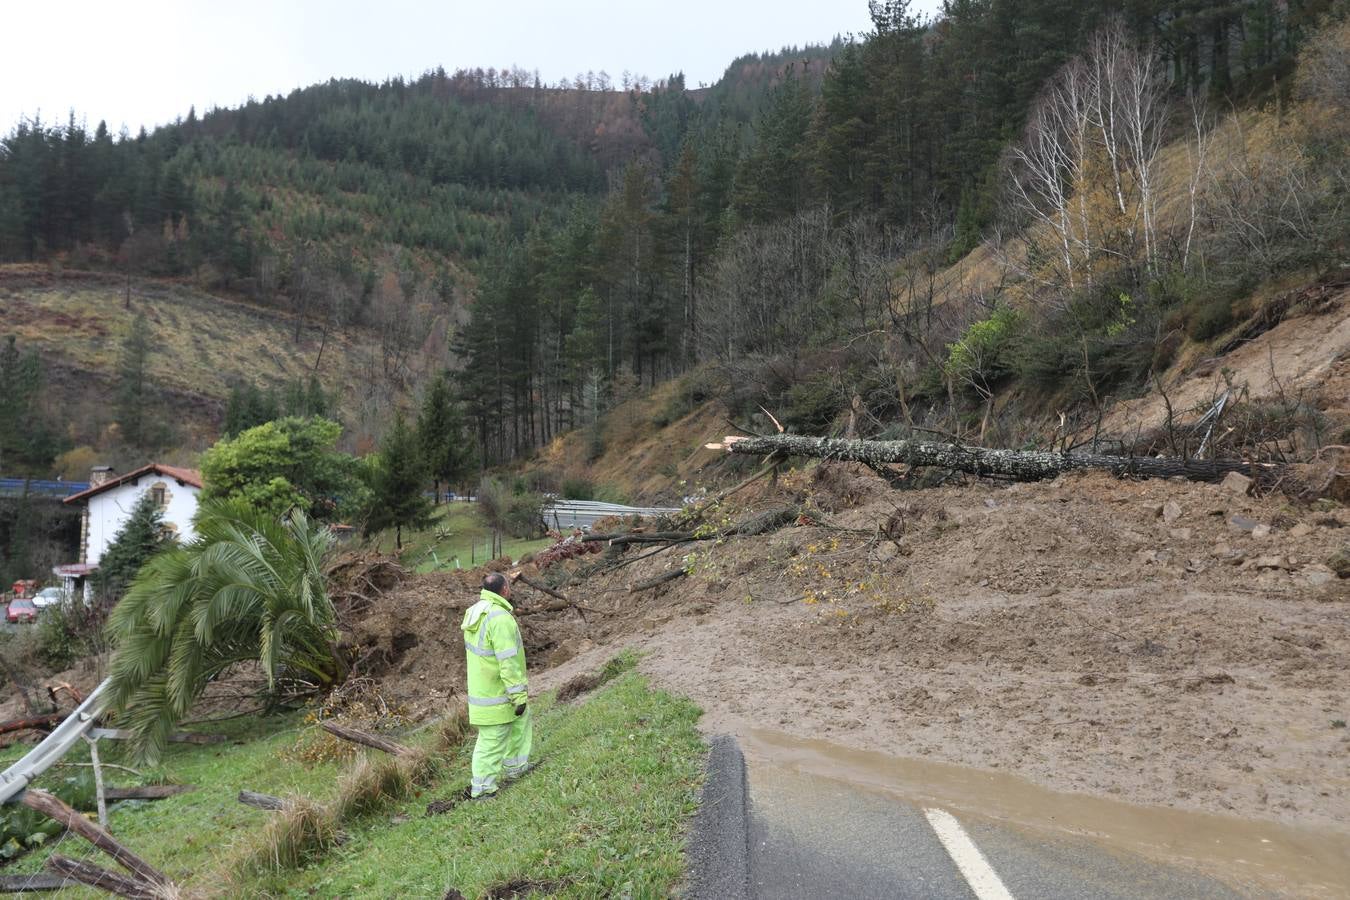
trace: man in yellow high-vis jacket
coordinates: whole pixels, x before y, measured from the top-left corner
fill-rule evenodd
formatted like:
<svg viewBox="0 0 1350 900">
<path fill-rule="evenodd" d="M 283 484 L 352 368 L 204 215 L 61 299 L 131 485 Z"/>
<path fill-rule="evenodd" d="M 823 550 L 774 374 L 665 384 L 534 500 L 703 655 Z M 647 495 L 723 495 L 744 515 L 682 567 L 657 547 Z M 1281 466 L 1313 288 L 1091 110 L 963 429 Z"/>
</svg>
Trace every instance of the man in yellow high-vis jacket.
<svg viewBox="0 0 1350 900">
<path fill-rule="evenodd" d="M 526 773 L 532 739 L 532 727 L 527 690 L 526 662 L 521 634 L 510 604 L 511 580 L 503 574 L 493 572 L 484 577 L 479 601 L 466 611 L 461 625 L 466 649 L 469 722 L 479 730 L 472 758 L 471 798 L 494 796 L 501 780 L 510 780 Z"/>
</svg>

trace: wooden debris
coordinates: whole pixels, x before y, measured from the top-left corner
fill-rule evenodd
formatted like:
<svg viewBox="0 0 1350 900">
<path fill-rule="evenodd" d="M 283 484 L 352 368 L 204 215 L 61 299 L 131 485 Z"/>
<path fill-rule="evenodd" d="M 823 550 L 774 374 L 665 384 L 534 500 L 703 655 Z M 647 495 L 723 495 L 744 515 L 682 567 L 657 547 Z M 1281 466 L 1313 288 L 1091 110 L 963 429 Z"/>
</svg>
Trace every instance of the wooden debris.
<svg viewBox="0 0 1350 900">
<path fill-rule="evenodd" d="M 417 755 L 416 751 L 402 744 L 374 735 L 348 728 L 329 721 L 319 723 L 324 730 L 341 739 L 385 752 L 395 756 L 408 757 Z"/>
<path fill-rule="evenodd" d="M 161 887 L 168 887 L 172 885 L 167 877 L 121 843 L 108 832 L 50 793 L 37 789 L 29 789 L 23 793 L 21 801 L 24 805 L 56 821 L 69 831 L 84 838 L 112 858 L 120 865 L 150 884 Z"/>
<path fill-rule="evenodd" d="M 4 734 L 18 731 L 34 729 L 49 730 L 53 728 L 68 716 L 69 712 L 56 712 L 51 714 L 31 716 L 0 722 L 0 734 Z"/>
<path fill-rule="evenodd" d="M 42 873 L 0 876 L 0 893 L 12 893 L 41 892 L 59 890 L 70 886 L 70 879 L 58 875 Z"/>
<path fill-rule="evenodd" d="M 164 893 L 159 887 L 141 880 L 128 877 L 85 861 L 77 860 L 60 855 L 53 855 L 46 861 L 46 866 L 60 877 L 66 887 L 70 881 L 76 881 L 118 896 L 138 900 L 162 900 Z"/>
</svg>

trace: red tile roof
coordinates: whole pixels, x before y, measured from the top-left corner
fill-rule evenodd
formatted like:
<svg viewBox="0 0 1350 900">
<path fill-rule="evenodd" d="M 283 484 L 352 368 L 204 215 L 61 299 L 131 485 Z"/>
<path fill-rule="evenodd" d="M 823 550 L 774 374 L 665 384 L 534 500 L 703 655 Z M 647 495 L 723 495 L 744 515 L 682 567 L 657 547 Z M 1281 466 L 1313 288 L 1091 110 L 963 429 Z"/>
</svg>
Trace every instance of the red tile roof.
<svg viewBox="0 0 1350 900">
<path fill-rule="evenodd" d="M 63 502 L 69 504 L 83 502 L 95 495 L 152 473 L 159 474 L 172 478 L 180 483 L 200 488 L 204 486 L 200 471 L 196 470 L 152 463 L 122 475 L 114 477 L 103 483 L 66 498 Z"/>
</svg>

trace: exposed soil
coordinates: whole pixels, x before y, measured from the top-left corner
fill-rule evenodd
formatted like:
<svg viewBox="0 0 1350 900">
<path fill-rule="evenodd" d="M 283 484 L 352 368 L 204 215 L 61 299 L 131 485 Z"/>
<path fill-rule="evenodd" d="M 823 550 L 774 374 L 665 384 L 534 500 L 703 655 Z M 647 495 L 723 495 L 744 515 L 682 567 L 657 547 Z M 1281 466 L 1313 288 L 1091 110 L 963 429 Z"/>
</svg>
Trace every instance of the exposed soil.
<svg viewBox="0 0 1350 900">
<path fill-rule="evenodd" d="M 1168 401 L 1179 417 L 1195 409 L 1206 409 L 1229 387 L 1246 390 L 1250 399 L 1301 397 L 1326 415 L 1330 423 L 1344 425 L 1350 422 L 1350 291 L 1341 290 L 1317 305 L 1315 312 L 1292 315 L 1270 329 L 1221 356 L 1198 361 L 1184 371 L 1173 373 L 1167 380 L 1167 398 L 1154 391 L 1138 399 L 1116 403 L 1102 424 L 1104 433 L 1126 435 L 1164 425 Z"/>
<path fill-rule="evenodd" d="M 704 728 L 745 734 L 757 726 L 868 750 L 1015 772 L 1048 787 L 1110 795 L 1124 800 L 1344 829 L 1350 820 L 1350 671 L 1350 586 L 1323 563 L 1350 540 L 1350 516 L 1343 507 L 1297 508 L 1278 495 L 1257 500 L 1214 485 L 1120 480 L 1094 473 L 1010 488 L 979 484 L 897 494 L 869 473 L 834 464 L 784 482 L 783 489 L 810 493 L 833 527 L 795 526 L 774 534 L 694 547 L 693 574 L 654 591 L 630 595 L 624 587 L 679 563 L 683 547 L 568 591 L 605 614 L 585 633 L 599 645 L 531 679 L 535 688 L 556 687 L 629 645 L 646 653 L 640 667 L 668 689 L 690 696 L 705 709 Z M 760 509 L 783 502 L 783 493 L 755 499 Z"/>
</svg>

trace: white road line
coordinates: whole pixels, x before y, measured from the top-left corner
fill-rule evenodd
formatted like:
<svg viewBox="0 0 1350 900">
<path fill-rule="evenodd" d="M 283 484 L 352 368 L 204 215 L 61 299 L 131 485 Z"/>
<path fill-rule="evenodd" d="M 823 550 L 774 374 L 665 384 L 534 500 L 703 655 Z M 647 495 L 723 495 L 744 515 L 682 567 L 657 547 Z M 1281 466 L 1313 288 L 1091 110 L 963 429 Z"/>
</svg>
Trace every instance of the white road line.
<svg viewBox="0 0 1350 900">
<path fill-rule="evenodd" d="M 1012 896 L 999 877 L 954 816 L 941 809 L 929 808 L 924 811 L 928 821 L 947 852 L 979 900 L 1013 900 Z"/>
</svg>

